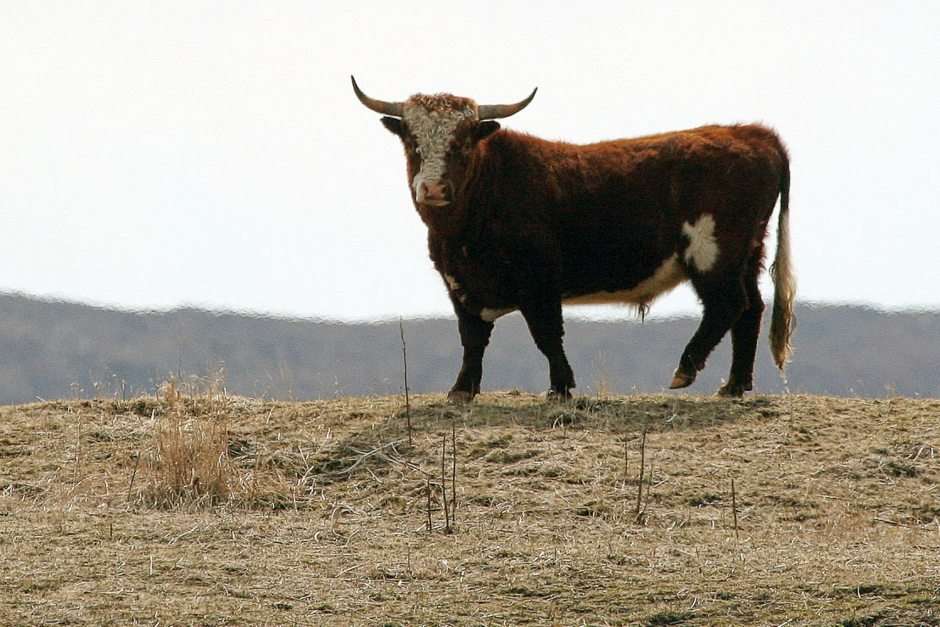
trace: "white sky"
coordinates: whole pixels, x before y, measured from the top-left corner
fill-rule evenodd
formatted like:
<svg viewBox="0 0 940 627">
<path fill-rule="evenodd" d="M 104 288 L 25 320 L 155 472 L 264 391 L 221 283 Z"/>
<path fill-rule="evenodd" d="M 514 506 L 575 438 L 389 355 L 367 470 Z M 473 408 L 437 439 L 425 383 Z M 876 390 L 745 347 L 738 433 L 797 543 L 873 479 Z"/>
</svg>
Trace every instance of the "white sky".
<svg viewBox="0 0 940 627">
<path fill-rule="evenodd" d="M 717 123 L 760 120 L 777 128 L 790 148 L 792 163 L 791 227 L 801 300 L 868 303 L 893 308 L 940 305 L 940 205 L 940 79 L 940 2 L 486 3 L 330 2 L 4 2 L 0 6 L 0 289 L 136 308 L 164 308 L 185 305 L 355 320 L 450 313 L 447 296 L 427 257 L 425 231 L 410 202 L 401 147 L 351 94 L 350 72 L 370 95 L 393 101 L 417 92 L 447 91 L 486 102 L 514 101 L 540 87 L 533 105 L 503 125 L 549 138 L 586 142 Z M 653 306 L 654 316 L 699 310 L 693 293 L 682 287 Z M 579 310 L 573 314 L 609 315 L 610 310 Z"/>
</svg>

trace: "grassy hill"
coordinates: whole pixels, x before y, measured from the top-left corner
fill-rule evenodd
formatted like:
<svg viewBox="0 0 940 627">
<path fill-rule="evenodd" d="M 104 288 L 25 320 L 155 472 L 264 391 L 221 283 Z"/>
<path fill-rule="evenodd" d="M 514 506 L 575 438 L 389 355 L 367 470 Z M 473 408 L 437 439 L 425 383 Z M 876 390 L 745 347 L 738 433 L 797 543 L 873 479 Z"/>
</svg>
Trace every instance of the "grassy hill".
<svg viewBox="0 0 940 627">
<path fill-rule="evenodd" d="M 116 311 L 72 303 L 42 301 L 22 296 L 0 294 L 0 403 L 29 402 L 41 398 L 114 398 L 153 393 L 171 374 L 183 380 L 222 380 L 229 393 L 284 400 L 337 398 L 349 395 L 400 393 L 402 385 L 401 349 L 398 322 L 347 324 L 209 312 L 189 309 L 152 313 Z M 788 373 L 788 389 L 793 392 L 848 396 L 883 397 L 895 394 L 940 398 L 940 312 L 886 313 L 850 306 L 800 307 L 794 359 Z M 682 350 L 697 326 L 698 319 L 657 319 L 654 311 L 648 321 L 596 322 L 568 320 L 566 341 L 581 393 L 655 393 L 667 386 Z M 485 362 L 484 389 L 516 389 L 537 392 L 547 388 L 547 367 L 517 313 L 498 321 Z M 404 320 L 411 388 L 418 393 L 448 390 L 457 372 L 460 347 L 454 320 Z M 727 337 L 691 390 L 695 393 L 713 393 L 727 374 L 731 359 Z M 757 391 L 777 394 L 787 389 L 773 366 L 767 349 L 766 324 L 757 355 Z"/>
<path fill-rule="evenodd" d="M 356 623 L 545 624 L 940 624 L 940 401 L 894 397 L 875 400 L 792 395 L 756 396 L 740 401 L 684 396 L 585 397 L 568 405 L 549 404 L 526 393 L 486 393 L 470 408 L 447 406 L 438 395 L 413 398 L 411 442 L 400 396 L 299 402 L 262 401 L 211 393 L 190 397 L 168 386 L 159 398 L 44 402 L 0 409 L 0 623 L 345 624 Z"/>
</svg>

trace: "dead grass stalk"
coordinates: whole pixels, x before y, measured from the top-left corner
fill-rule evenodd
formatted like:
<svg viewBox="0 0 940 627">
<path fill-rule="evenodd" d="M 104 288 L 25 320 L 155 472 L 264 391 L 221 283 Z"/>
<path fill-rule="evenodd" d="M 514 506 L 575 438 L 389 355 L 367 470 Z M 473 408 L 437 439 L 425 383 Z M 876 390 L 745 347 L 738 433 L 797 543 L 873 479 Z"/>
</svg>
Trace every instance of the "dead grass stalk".
<svg viewBox="0 0 940 627">
<path fill-rule="evenodd" d="M 647 433 L 646 427 L 643 429 L 641 441 L 641 455 L 638 480 L 637 483 L 637 498 L 635 514 L 638 520 L 641 515 L 644 473 L 645 465 L 645 448 Z"/>
<path fill-rule="evenodd" d="M 403 367 L 403 379 L 405 399 L 405 411 L 407 426 L 409 447 L 413 447 L 413 434 L 411 418 L 410 395 L 408 379 L 407 349 L 404 334 L 402 318 L 399 321 L 399 326 L 402 349 Z"/>
</svg>

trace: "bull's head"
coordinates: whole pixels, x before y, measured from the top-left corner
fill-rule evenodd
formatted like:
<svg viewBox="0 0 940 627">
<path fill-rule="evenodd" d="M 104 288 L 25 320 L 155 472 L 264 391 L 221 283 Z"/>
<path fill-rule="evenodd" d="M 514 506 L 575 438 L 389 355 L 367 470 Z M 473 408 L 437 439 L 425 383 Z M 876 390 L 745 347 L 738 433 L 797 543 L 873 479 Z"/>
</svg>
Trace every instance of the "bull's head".
<svg viewBox="0 0 940 627">
<path fill-rule="evenodd" d="M 535 96 L 536 88 L 525 100 L 509 105 L 477 105 L 473 100 L 447 94 L 429 95 L 415 95 L 403 102 L 388 102 L 370 98 L 361 91 L 353 76 L 352 85 L 358 99 L 369 109 L 385 115 L 381 121 L 386 128 L 400 138 L 404 145 L 408 163 L 408 176 L 414 202 L 426 222 L 430 213 L 450 205 L 464 180 L 473 150 L 479 142 L 500 128 L 499 123 L 491 120 L 510 116 L 524 109 Z"/>
</svg>

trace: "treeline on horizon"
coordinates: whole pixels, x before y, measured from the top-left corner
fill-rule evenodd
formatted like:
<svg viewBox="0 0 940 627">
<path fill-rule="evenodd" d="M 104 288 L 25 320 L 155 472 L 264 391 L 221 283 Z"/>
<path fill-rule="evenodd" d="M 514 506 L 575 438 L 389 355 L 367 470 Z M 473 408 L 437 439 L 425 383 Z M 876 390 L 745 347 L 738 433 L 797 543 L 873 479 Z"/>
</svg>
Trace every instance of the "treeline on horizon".
<svg viewBox="0 0 940 627">
<path fill-rule="evenodd" d="M 127 397 L 153 393 L 172 376 L 196 390 L 212 381 L 223 384 L 228 394 L 288 400 L 305 400 L 369 394 L 382 395 L 402 393 L 402 348 L 398 321 L 358 324 L 290 319 L 184 309 L 154 313 L 119 311 L 74 303 L 40 300 L 17 294 L 0 294 L 0 404 L 19 403 L 52 398 Z M 940 312 L 881 312 L 861 306 L 798 306 L 794 357 L 785 382 L 771 363 L 764 324 L 758 349 L 755 392 L 761 393 L 791 392 L 863 397 L 940 396 Z M 679 355 L 698 324 L 698 318 L 656 319 L 655 315 L 644 321 L 595 322 L 571 319 L 566 322 L 566 345 L 581 395 L 661 392 L 667 386 Z M 450 387 L 458 369 L 461 350 L 454 319 L 404 320 L 410 390 L 414 392 L 444 392 Z M 535 347 L 520 316 L 515 313 L 498 321 L 484 364 L 484 390 L 513 389 L 541 392 L 547 387 L 547 364 Z M 730 367 L 730 337 L 726 337 L 688 394 L 713 394 Z"/>
</svg>

